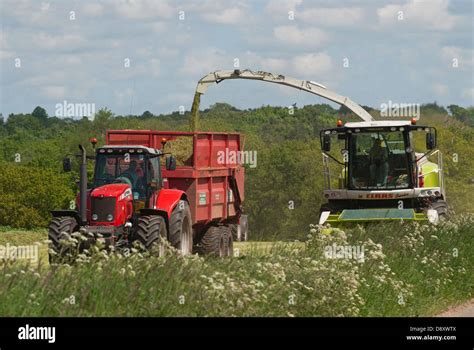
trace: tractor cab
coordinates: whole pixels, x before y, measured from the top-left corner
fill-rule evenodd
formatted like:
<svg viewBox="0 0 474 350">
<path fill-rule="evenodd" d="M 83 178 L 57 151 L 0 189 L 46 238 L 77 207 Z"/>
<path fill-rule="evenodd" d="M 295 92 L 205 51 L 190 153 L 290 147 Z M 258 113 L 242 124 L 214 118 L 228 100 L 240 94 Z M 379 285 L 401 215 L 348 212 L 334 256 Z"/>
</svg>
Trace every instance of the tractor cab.
<svg viewBox="0 0 474 350">
<path fill-rule="evenodd" d="M 373 209 L 384 210 L 383 220 L 390 209 L 409 209 L 413 219 L 433 202 L 444 197 L 441 153 L 436 149 L 436 128 L 416 125 L 416 120 L 410 121 L 387 121 L 349 122 L 344 125 L 339 121 L 336 128 L 322 130 L 320 135 L 323 154 L 324 196 L 328 201 L 321 210 L 339 215 L 345 210 Z M 349 217 L 362 220 L 365 218 L 357 216 L 362 212 L 354 213 Z M 428 159 L 436 155 L 438 159 L 433 162 Z M 381 212 L 367 214 L 379 217 Z M 396 218 L 402 213 L 397 211 Z"/>
<path fill-rule="evenodd" d="M 131 147 L 109 146 L 97 149 L 96 157 L 93 187 L 94 188 L 110 184 L 122 183 L 130 186 L 134 200 L 141 201 L 145 201 L 150 195 L 152 191 L 160 187 L 161 183 L 161 178 L 160 157 L 163 153 L 159 150 L 141 146 Z"/>
</svg>

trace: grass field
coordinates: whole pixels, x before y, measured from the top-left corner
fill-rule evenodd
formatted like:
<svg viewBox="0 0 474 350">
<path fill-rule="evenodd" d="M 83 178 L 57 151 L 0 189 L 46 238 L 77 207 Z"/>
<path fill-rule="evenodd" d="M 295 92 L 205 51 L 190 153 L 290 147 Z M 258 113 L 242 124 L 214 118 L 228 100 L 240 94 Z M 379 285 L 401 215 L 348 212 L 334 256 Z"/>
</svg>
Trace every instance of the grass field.
<svg viewBox="0 0 474 350">
<path fill-rule="evenodd" d="M 0 275 L 0 315 L 5 316 L 416 316 L 437 314 L 452 304 L 474 298 L 474 216 L 464 216 L 436 226 L 397 223 L 340 229 L 333 229 L 330 233 L 315 227 L 299 242 L 239 242 L 234 244 L 235 257 L 225 259 L 193 257 L 182 257 L 171 249 L 162 258 L 136 252 L 127 257 L 99 252 L 80 257 L 78 262 L 72 266 L 48 266 L 46 243 L 39 244 L 39 260 L 33 263 L 4 261 Z M 28 245 L 46 240 L 46 230 L 21 231 L 2 228 L 0 232 L 0 245 Z"/>
</svg>

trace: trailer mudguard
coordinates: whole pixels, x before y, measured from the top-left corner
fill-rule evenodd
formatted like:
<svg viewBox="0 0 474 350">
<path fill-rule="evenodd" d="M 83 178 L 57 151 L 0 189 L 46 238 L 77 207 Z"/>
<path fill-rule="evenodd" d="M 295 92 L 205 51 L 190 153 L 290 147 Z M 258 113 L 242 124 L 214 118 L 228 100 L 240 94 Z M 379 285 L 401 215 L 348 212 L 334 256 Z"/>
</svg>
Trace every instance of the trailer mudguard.
<svg viewBox="0 0 474 350">
<path fill-rule="evenodd" d="M 188 200 L 185 192 L 180 190 L 174 189 L 161 189 L 155 204 L 154 209 L 167 213 L 167 219 L 169 219 L 173 210 L 181 199 Z"/>
</svg>

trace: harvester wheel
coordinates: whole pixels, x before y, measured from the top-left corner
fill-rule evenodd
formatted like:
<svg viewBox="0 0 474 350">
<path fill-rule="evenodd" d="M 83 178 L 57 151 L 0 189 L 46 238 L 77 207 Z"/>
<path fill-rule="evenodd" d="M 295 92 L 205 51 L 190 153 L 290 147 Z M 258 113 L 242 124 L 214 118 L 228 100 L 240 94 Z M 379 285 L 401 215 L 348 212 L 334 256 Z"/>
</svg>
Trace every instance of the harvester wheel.
<svg viewBox="0 0 474 350">
<path fill-rule="evenodd" d="M 445 200 L 439 200 L 438 201 L 431 203 L 430 208 L 436 210 L 440 219 L 446 219 L 446 218 L 448 214 L 448 206 Z"/>
<path fill-rule="evenodd" d="M 212 255 L 216 256 L 221 257 L 233 256 L 233 239 L 231 230 L 229 226 L 210 226 L 204 234 L 197 248 L 198 253 L 201 255 Z"/>
<path fill-rule="evenodd" d="M 151 250 L 158 245 L 160 255 L 164 255 L 164 244 L 160 241 L 160 237 L 166 240 L 167 234 L 166 225 L 165 221 L 162 216 L 156 215 L 148 215 L 139 217 L 136 233 L 136 240 L 141 244 L 143 248 L 147 250 Z"/>
<path fill-rule="evenodd" d="M 323 211 L 328 211 L 332 214 L 339 212 L 339 207 L 333 203 L 328 202 L 328 203 L 323 204 L 320 208 L 320 213 L 325 212 Z"/>
<path fill-rule="evenodd" d="M 177 205 L 172 212 L 169 224 L 169 238 L 172 246 L 179 250 L 183 255 L 187 255 L 192 254 L 193 248 L 193 232 L 190 208 L 188 202 L 184 200 L 180 200 Z"/>
<path fill-rule="evenodd" d="M 66 239 L 68 235 L 70 237 L 72 233 L 78 230 L 78 223 L 74 217 L 54 217 L 51 221 L 48 228 L 48 238 L 51 242 L 51 248 L 55 253 L 49 253 L 49 263 L 59 263 L 65 260 L 67 254 L 73 253 L 70 248 L 65 245 L 61 243 L 61 240 Z"/>
</svg>

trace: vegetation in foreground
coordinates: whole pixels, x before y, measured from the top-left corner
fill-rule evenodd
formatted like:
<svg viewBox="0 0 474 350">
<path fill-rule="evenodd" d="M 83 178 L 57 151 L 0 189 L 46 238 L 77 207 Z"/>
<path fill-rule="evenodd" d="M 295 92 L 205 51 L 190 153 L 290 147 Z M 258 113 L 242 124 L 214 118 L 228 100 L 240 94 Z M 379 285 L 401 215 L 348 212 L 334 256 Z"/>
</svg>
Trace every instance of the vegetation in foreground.
<svg viewBox="0 0 474 350">
<path fill-rule="evenodd" d="M 47 265 L 42 253 L 38 262 L 29 266 L 20 262 L 4 262 L 0 276 L 0 314 L 4 316 L 417 316 L 437 314 L 451 304 L 470 299 L 474 296 L 474 246 L 472 238 L 474 231 L 474 216 L 462 216 L 435 226 L 412 223 L 398 223 L 330 230 L 313 227 L 305 242 L 267 244 L 262 248 L 256 244 L 236 245 L 239 255 L 226 259 L 179 256 L 172 248 L 162 257 L 135 252 L 127 256 L 97 252 L 81 256 L 74 265 Z M 330 257 L 328 247 L 349 249 L 358 248 L 359 255 L 354 256 L 337 254 Z M 23 234 L 15 234 L 24 245 L 28 243 Z M 32 232 L 30 238 L 41 236 L 43 231 Z"/>
</svg>

